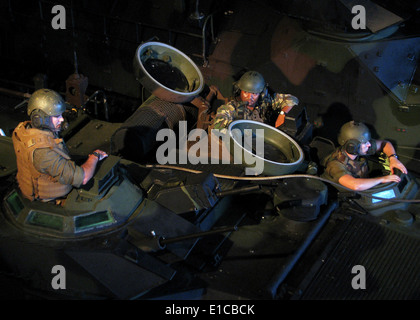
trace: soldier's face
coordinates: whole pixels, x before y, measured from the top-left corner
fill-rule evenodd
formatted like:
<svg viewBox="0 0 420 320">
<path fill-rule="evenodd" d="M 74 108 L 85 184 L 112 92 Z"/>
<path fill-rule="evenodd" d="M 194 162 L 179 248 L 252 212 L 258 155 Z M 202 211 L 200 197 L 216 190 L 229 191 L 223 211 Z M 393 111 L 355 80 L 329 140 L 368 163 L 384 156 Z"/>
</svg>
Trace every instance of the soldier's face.
<svg viewBox="0 0 420 320">
<path fill-rule="evenodd" d="M 250 104 L 248 105 L 253 107 L 256 103 L 258 99 L 260 94 L 258 92 L 257 94 L 244 91 L 241 91 L 240 97 L 242 102 L 247 102 Z"/>
<path fill-rule="evenodd" d="M 58 115 L 60 116 L 52 116 L 51 119 L 52 126 L 54 131 L 59 132 L 62 128 L 62 124 L 64 121 L 64 119 L 62 115 Z"/>
<path fill-rule="evenodd" d="M 368 151 L 368 150 L 371 146 L 371 145 L 370 141 L 368 141 L 365 143 L 360 144 L 360 146 L 359 151 L 360 155 L 366 155 Z"/>
</svg>

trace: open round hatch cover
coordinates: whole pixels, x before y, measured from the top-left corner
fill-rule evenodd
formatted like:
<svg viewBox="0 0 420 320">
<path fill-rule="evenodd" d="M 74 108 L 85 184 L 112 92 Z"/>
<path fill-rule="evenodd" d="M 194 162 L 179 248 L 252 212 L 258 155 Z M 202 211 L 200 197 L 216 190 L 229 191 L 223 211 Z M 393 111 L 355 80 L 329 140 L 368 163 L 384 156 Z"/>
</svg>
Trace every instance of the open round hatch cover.
<svg viewBox="0 0 420 320">
<path fill-rule="evenodd" d="M 192 100 L 202 91 L 204 84 L 202 73 L 194 62 L 186 55 L 177 49 L 164 43 L 156 42 L 146 42 L 137 48 L 134 60 L 134 69 L 137 80 L 152 94 L 163 100 L 178 103 L 184 103 Z"/>
</svg>

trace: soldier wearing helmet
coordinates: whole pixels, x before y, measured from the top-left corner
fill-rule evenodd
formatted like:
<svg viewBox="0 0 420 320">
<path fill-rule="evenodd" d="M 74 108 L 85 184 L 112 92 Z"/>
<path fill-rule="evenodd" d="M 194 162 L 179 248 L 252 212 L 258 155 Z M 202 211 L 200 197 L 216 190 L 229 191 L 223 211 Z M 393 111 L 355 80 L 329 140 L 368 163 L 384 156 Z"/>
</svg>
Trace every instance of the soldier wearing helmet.
<svg viewBox="0 0 420 320">
<path fill-rule="evenodd" d="M 352 121 L 346 123 L 342 126 L 338 135 L 338 141 L 340 145 L 332 154 L 325 159 L 325 164 L 326 168 L 323 174 L 323 177 L 340 184 L 350 189 L 359 191 L 366 190 L 382 183 L 393 182 L 400 182 L 400 177 L 394 173 L 395 168 L 406 174 L 408 169 L 399 161 L 394 148 L 390 141 L 382 140 L 377 140 L 371 139 L 370 132 L 366 125 L 360 122 Z M 367 159 L 364 157 L 377 152 L 383 152 L 389 159 L 389 164 L 391 171 L 390 175 L 375 177 L 369 177 L 368 173 L 369 169 Z"/>
<path fill-rule="evenodd" d="M 266 83 L 263 77 L 259 72 L 253 71 L 248 71 L 242 75 L 238 82 L 234 83 L 233 98 L 227 103 L 218 108 L 212 123 L 211 128 L 221 130 L 227 128 L 232 121 L 240 119 L 245 119 L 258 121 L 274 125 L 275 127 L 279 127 L 283 123 L 285 114 L 291 110 L 293 106 L 299 103 L 297 98 L 289 94 L 283 94 L 275 93 L 271 96 L 268 92 Z"/>
<path fill-rule="evenodd" d="M 66 108 L 66 103 L 57 92 L 47 89 L 39 89 L 32 94 L 28 102 L 27 113 L 31 120 L 22 122 L 16 127 L 12 135 L 12 139 L 16 155 L 18 172 L 16 177 L 22 194 L 30 200 L 42 200 L 47 201 L 65 197 L 73 187 L 78 187 L 88 182 L 93 175 L 98 162 L 108 155 L 100 150 L 95 150 L 81 166 L 76 165 L 71 159 L 65 143 L 59 136 L 64 120 L 62 115 Z"/>
</svg>

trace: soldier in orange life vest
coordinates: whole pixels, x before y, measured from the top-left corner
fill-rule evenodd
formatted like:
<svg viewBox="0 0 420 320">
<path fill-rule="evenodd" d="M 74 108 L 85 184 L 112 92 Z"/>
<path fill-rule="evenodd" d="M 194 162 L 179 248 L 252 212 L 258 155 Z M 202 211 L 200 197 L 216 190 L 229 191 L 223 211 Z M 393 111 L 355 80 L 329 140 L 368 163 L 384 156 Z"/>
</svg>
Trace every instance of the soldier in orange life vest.
<svg viewBox="0 0 420 320">
<path fill-rule="evenodd" d="M 64 121 L 62 114 L 65 110 L 65 102 L 57 92 L 49 89 L 41 89 L 34 92 L 28 102 L 27 112 L 31 120 L 20 123 L 13 132 L 12 138 L 17 160 L 17 179 L 22 195 L 31 200 L 42 200 L 46 201 L 64 197 L 70 192 L 73 187 L 78 187 L 87 183 L 93 176 L 98 162 L 108 156 L 104 151 L 95 150 L 81 166 L 76 165 L 71 159 L 65 143 L 59 136 Z"/>
</svg>

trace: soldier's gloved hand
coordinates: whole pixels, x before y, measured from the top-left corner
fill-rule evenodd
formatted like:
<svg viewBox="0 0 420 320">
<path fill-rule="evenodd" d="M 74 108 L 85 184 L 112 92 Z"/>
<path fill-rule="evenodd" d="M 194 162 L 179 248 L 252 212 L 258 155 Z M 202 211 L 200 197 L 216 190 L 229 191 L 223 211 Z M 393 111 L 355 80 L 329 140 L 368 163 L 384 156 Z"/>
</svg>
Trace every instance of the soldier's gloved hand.
<svg viewBox="0 0 420 320">
<path fill-rule="evenodd" d="M 98 158 L 98 161 L 100 161 L 109 156 L 108 155 L 106 152 L 105 152 L 101 150 L 97 149 L 98 150 L 95 150 L 92 154 Z"/>
<path fill-rule="evenodd" d="M 299 103 L 299 99 L 296 97 L 292 95 L 288 94 L 286 95 L 285 96 L 285 100 L 284 98 L 285 104 L 285 105 L 289 106 L 293 107 L 292 106 L 300 104 Z"/>
<path fill-rule="evenodd" d="M 272 103 L 272 108 L 275 110 L 279 109 L 284 111 L 286 113 L 294 106 L 299 104 L 299 99 L 296 97 L 290 94 L 276 94 L 274 99 Z M 283 110 L 286 108 L 288 110 Z"/>
</svg>

